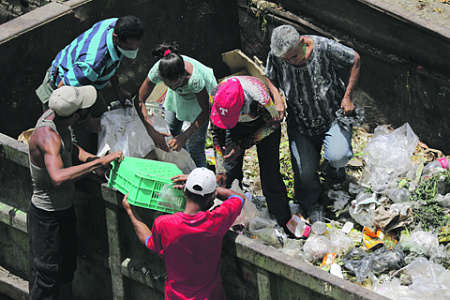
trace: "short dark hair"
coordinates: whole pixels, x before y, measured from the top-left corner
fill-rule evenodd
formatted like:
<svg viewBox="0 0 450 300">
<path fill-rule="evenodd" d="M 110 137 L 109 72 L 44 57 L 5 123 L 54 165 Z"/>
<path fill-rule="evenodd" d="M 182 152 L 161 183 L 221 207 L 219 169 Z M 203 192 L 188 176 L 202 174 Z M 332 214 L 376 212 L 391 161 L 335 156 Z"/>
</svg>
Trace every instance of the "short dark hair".
<svg viewBox="0 0 450 300">
<path fill-rule="evenodd" d="M 144 31 L 142 23 L 140 19 L 134 16 L 124 16 L 118 18 L 114 27 L 114 32 L 118 37 L 120 41 L 125 41 L 129 39 L 136 40 L 141 40 L 143 36 Z"/>
<path fill-rule="evenodd" d="M 188 198 L 193 202 L 199 204 L 204 204 L 204 203 L 206 199 L 210 199 L 215 193 L 215 191 L 211 193 L 207 194 L 206 194 L 203 196 L 196 194 L 193 193 L 187 189 L 186 188 L 184 192 L 187 199 Z"/>
</svg>

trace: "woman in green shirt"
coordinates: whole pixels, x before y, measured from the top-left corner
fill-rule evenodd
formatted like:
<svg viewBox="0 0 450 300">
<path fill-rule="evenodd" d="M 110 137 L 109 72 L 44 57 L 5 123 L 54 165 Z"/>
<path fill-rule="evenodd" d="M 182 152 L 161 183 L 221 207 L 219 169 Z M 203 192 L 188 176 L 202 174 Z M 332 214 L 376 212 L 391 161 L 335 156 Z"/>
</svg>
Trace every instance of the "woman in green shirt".
<svg viewBox="0 0 450 300">
<path fill-rule="evenodd" d="M 197 167 L 206 167 L 205 143 L 209 120 L 209 94 L 218 83 L 214 75 L 213 70 L 194 59 L 180 54 L 176 46 L 172 44 L 160 44 L 152 51 L 152 55 L 159 59 L 151 69 L 140 88 L 139 93 L 135 100 L 135 106 L 142 121 L 148 133 L 157 147 L 167 152 L 171 150 L 179 151 L 186 145 L 189 152 Z M 148 116 L 145 106 L 145 102 L 157 84 L 162 82 L 168 87 L 164 103 L 166 121 L 173 137 L 170 141 L 166 142 L 165 138 L 168 134 L 155 130 Z M 184 120 L 191 123 L 188 129 L 182 132 L 182 127 Z"/>
</svg>

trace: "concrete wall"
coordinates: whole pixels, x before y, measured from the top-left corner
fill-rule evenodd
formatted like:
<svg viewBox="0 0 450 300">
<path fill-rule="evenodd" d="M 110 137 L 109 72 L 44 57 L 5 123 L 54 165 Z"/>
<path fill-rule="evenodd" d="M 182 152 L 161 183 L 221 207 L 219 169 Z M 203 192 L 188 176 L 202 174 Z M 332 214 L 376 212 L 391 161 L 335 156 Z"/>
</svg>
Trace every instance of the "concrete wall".
<svg viewBox="0 0 450 300">
<path fill-rule="evenodd" d="M 450 107 L 448 103 L 450 99 L 450 62 L 446 57 L 450 51 L 450 30 L 430 23 L 389 6 L 383 0 L 356 0 L 276 1 L 283 7 L 282 11 L 274 9 L 257 10 L 255 5 L 250 5 L 248 1 L 242 0 L 239 4 L 239 17 L 241 30 L 242 50 L 250 57 L 255 55 L 265 62 L 270 48 L 270 33 L 273 28 L 282 24 L 292 24 L 303 34 L 314 34 L 334 38 L 355 49 L 361 56 L 361 72 L 354 101 L 366 109 L 366 120 L 372 129 L 381 124 L 391 124 L 396 128 L 408 122 L 418 137 L 430 147 L 440 149 L 446 153 L 450 153 L 450 144 L 446 141 L 450 140 Z"/>
<path fill-rule="evenodd" d="M 22 15 L 31 11 L 40 6 L 47 4 L 50 1 L 46 0 L 4 0 L 0 2 L 0 24 L 1 24 Z"/>
<path fill-rule="evenodd" d="M 97 300 L 110 299 L 163 299 L 165 272 L 164 261 L 156 255 L 151 253 L 139 242 L 129 219 L 121 204 L 122 194 L 107 187 L 105 180 L 90 175 L 76 184 L 76 200 L 75 205 L 78 221 L 78 266 L 73 283 L 74 287 L 75 299 Z M 221 258 L 221 274 L 228 299 L 316 299 L 320 300 L 333 299 L 386 299 L 367 289 L 337 277 L 261 243 L 231 231 L 225 236 Z M 4 290 L 4 280 L 0 275 L 0 293 L 11 295 L 15 293 L 14 299 L 27 299 L 27 253 L 26 210 L 31 194 L 30 176 L 28 169 L 28 153 L 26 145 L 0 133 L 0 165 L 2 169 L 0 182 L 0 265 L 22 279 L 21 289 L 16 286 L 14 290 Z M 143 221 L 150 226 L 161 213 L 143 208 L 137 208 Z"/>
<path fill-rule="evenodd" d="M 177 42 L 182 53 L 195 58 L 207 65 L 214 68 L 216 76 L 220 78 L 229 73 L 228 67 L 222 62 L 221 53 L 233 49 L 240 48 L 238 17 L 235 1 L 212 2 L 205 0 L 193 1 L 181 0 L 142 0 L 138 1 L 90 0 L 72 0 L 65 2 L 52 2 L 20 17 L 0 25 L 0 64 L 2 68 L 0 75 L 0 132 L 15 138 L 23 131 L 33 127 L 41 112 L 41 103 L 33 91 L 40 85 L 47 69 L 58 52 L 80 34 L 99 20 L 122 15 L 136 15 L 144 22 L 145 35 L 136 60 L 124 59 L 118 72 L 119 80 L 124 88 L 135 94 L 155 60 L 150 54 L 151 48 L 162 42 Z M 107 101 L 117 100 L 109 87 L 102 91 Z"/>
</svg>

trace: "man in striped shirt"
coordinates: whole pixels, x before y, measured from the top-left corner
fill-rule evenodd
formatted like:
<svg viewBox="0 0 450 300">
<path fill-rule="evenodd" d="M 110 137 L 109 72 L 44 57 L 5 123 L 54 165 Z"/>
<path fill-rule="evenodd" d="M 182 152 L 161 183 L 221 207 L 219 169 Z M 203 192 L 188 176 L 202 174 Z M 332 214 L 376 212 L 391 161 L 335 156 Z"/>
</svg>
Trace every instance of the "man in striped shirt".
<svg viewBox="0 0 450 300">
<path fill-rule="evenodd" d="M 124 103 L 126 99 L 131 99 L 130 93 L 120 87 L 115 73 L 119 66 L 124 56 L 132 59 L 136 57 L 143 35 L 143 26 L 141 20 L 133 15 L 124 17 L 107 19 L 97 23 L 91 28 L 79 36 L 58 53 L 47 72 L 43 82 L 35 92 L 43 103 L 44 112 L 48 107 L 48 100 L 52 92 L 60 86 L 79 86 L 92 85 L 98 90 L 102 90 L 110 81 L 120 102 Z M 85 126 L 73 128 L 78 144 L 92 153 L 96 151 L 96 134 L 100 129 L 100 115 L 108 109 L 105 102 L 100 96 L 92 108 L 92 116 L 86 120 Z"/>
</svg>

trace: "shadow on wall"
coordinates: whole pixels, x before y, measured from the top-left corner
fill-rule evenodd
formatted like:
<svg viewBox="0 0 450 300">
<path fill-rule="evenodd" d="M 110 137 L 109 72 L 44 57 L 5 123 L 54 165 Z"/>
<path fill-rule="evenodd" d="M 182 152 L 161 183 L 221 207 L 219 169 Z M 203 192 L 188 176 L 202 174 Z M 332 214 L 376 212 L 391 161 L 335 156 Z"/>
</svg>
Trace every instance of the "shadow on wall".
<svg viewBox="0 0 450 300">
<path fill-rule="evenodd" d="M 40 85 L 47 69 L 58 52 L 81 33 L 91 27 L 94 23 L 103 19 L 125 15 L 136 15 L 144 22 L 145 30 L 143 42 L 136 60 L 124 59 L 117 73 L 121 85 L 135 95 L 155 60 L 150 56 L 151 48 L 162 42 L 177 42 L 182 53 L 193 57 L 214 69 L 215 75 L 219 78 L 229 74 L 229 70 L 222 60 L 221 53 L 233 49 L 240 48 L 239 26 L 236 1 L 213 2 L 206 0 L 195 1 L 195 5 L 183 0 L 153 1 L 137 1 L 129 0 L 117 1 L 99 0 L 95 1 L 85 0 L 72 0 L 63 2 L 52 2 L 10 21 L 0 25 L 0 64 L 3 70 L 0 75 L 0 87 L 3 92 L 0 96 L 0 132 L 17 139 L 22 131 L 32 128 L 42 112 L 41 103 L 33 91 Z M 102 92 L 107 101 L 116 101 L 116 96 L 108 85 Z"/>
</svg>

